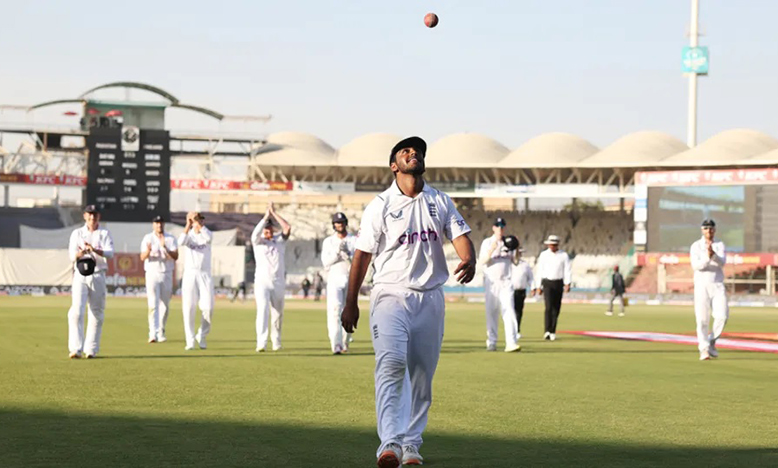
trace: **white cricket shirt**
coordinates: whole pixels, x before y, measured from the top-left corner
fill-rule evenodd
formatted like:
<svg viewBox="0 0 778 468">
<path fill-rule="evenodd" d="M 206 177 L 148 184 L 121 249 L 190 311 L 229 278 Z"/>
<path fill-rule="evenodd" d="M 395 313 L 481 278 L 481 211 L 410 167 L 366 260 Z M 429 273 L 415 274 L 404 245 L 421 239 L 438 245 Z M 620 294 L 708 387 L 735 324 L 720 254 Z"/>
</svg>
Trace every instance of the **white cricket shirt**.
<svg viewBox="0 0 778 468">
<path fill-rule="evenodd" d="M 493 283 L 504 282 L 510 280 L 511 276 L 511 267 L 512 265 L 511 258 L 513 254 L 506 249 L 500 237 L 493 235 L 484 240 L 481 245 L 479 255 L 479 259 L 484 265 L 484 278 Z M 490 257 L 489 251 L 496 242 L 498 244 Z"/>
<path fill-rule="evenodd" d="M 458 212 L 449 196 L 425 183 L 423 191 L 413 198 L 404 195 L 395 181 L 388 189 L 376 197 L 365 209 L 356 243 L 356 249 L 373 254 L 373 283 L 403 287 L 415 291 L 424 291 L 436 289 L 445 283 L 449 276 L 443 246 L 443 236 L 451 240 L 470 232 L 470 228 Z"/>
<path fill-rule="evenodd" d="M 200 234 L 196 233 L 194 229 L 190 229 L 188 234 L 183 233 L 179 236 L 178 243 L 181 247 L 186 247 L 185 255 L 184 271 L 197 271 L 211 273 L 212 239 L 212 232 L 206 227 L 202 227 Z"/>
<path fill-rule="evenodd" d="M 713 257 L 709 258 L 705 239 L 703 237 L 692 244 L 690 250 L 690 259 L 694 273 L 694 281 L 702 283 L 723 283 L 724 279 L 723 268 L 726 262 L 726 255 L 725 246 L 722 241 L 713 241 L 712 246 L 714 253 Z"/>
<path fill-rule="evenodd" d="M 355 252 L 356 238 L 353 234 L 348 234 L 343 239 L 336 233 L 324 239 L 322 246 L 321 259 L 323 266 L 328 272 L 328 281 L 330 284 L 334 280 L 342 284 L 348 280 L 351 265 L 351 261 Z"/>
<path fill-rule="evenodd" d="M 540 288 L 542 279 L 555 280 L 563 280 L 564 285 L 570 285 L 572 273 L 571 270 L 571 263 L 569 257 L 566 252 L 559 250 L 553 252 L 549 249 L 545 249 L 539 256 L 536 263 L 536 267 L 537 271 L 535 288 Z"/>
<path fill-rule="evenodd" d="M 160 241 L 156 234 L 153 232 L 144 236 L 140 246 L 141 252 L 145 252 L 150 246 L 151 251 L 149 256 L 144 262 L 144 270 L 149 273 L 160 273 L 173 272 L 175 268 L 175 261 L 167 254 L 165 248 L 169 251 L 178 251 L 178 244 L 174 236 L 166 232 L 163 234 L 164 238 L 164 242 Z"/>
<path fill-rule="evenodd" d="M 281 233 L 277 233 L 269 239 L 265 239 L 261 235 L 268 218 L 265 216 L 256 226 L 253 231 L 251 238 L 256 265 L 255 274 L 255 282 L 265 282 L 272 284 L 279 282 L 284 282 L 285 270 L 285 257 L 286 241 Z"/>
<path fill-rule="evenodd" d="M 532 269 L 527 261 L 520 259 L 518 264 L 513 266 L 513 270 L 511 276 L 514 290 L 525 290 L 528 288 L 532 287 L 534 280 Z"/>
<path fill-rule="evenodd" d="M 95 259 L 95 272 L 103 272 L 107 270 L 107 259 L 114 257 L 114 247 L 112 238 L 108 230 L 100 227 L 90 232 L 86 225 L 73 231 L 70 237 L 68 250 L 70 259 L 74 264 L 74 271 L 78 271 L 75 265 L 78 250 L 83 250 L 87 242 L 94 248 L 102 250 L 104 255 L 90 254 L 85 255 Z"/>
</svg>

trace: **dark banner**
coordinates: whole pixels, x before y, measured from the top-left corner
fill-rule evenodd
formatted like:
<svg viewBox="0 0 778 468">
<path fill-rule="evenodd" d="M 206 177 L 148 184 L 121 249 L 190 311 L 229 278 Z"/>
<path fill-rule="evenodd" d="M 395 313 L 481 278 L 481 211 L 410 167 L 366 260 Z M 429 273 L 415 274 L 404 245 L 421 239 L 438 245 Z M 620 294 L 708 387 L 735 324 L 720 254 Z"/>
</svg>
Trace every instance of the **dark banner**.
<svg viewBox="0 0 778 468">
<path fill-rule="evenodd" d="M 162 130 L 139 130 L 135 127 L 109 128 L 93 127 L 87 139 L 88 162 L 86 200 L 88 204 L 94 204 L 100 209 L 102 219 L 108 221 L 147 222 L 158 214 L 169 220 L 170 168 L 169 132 Z"/>
<path fill-rule="evenodd" d="M 472 192 L 475 190 L 475 183 L 471 181 L 439 181 L 435 182 L 427 182 L 432 186 L 445 193 Z M 357 182 L 355 184 L 355 191 L 360 192 L 370 192 L 379 193 L 385 191 L 390 185 L 389 183 Z"/>
</svg>

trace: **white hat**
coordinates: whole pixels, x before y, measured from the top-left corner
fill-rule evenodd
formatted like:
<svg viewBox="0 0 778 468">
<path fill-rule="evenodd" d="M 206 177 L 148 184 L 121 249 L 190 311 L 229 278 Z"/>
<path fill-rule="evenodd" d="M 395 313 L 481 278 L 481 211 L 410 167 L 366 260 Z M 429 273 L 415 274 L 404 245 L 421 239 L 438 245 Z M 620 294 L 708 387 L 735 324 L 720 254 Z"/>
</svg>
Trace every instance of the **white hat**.
<svg viewBox="0 0 778 468">
<path fill-rule="evenodd" d="M 548 245 L 549 244 L 554 244 L 558 245 L 560 242 L 559 237 L 555 235 L 549 235 L 546 241 L 544 241 L 544 244 Z"/>
</svg>

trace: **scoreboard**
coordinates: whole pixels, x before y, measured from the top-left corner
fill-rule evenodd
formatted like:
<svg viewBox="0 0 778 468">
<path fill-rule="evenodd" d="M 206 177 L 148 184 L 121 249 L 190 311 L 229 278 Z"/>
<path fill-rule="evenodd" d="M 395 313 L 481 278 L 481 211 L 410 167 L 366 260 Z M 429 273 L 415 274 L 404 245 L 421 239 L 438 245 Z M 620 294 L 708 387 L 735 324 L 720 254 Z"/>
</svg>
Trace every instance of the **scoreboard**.
<svg viewBox="0 0 778 468">
<path fill-rule="evenodd" d="M 128 126 L 118 127 L 92 127 L 87 138 L 88 160 L 86 202 L 97 206 L 101 213 L 101 220 L 110 221 L 149 222 L 157 214 L 169 221 L 170 213 L 169 201 L 170 193 L 170 136 L 166 130 L 140 130 L 136 127 Z"/>
</svg>

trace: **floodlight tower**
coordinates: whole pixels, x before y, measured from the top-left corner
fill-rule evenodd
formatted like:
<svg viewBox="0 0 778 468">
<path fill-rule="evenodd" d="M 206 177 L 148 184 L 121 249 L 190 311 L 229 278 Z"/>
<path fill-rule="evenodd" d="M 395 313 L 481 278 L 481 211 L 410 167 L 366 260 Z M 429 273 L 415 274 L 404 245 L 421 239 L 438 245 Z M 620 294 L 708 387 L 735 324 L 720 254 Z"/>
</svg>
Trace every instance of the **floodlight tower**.
<svg viewBox="0 0 778 468">
<path fill-rule="evenodd" d="M 688 113 L 687 144 L 690 148 L 696 146 L 697 134 L 697 83 L 698 73 L 692 71 L 689 75 L 689 90 Z M 699 0 L 691 0 L 691 11 L 690 40 L 690 49 L 695 50 L 698 46 L 698 30 L 699 8 Z"/>
</svg>

